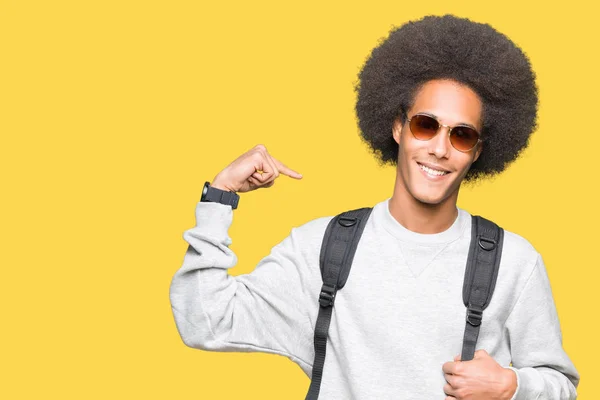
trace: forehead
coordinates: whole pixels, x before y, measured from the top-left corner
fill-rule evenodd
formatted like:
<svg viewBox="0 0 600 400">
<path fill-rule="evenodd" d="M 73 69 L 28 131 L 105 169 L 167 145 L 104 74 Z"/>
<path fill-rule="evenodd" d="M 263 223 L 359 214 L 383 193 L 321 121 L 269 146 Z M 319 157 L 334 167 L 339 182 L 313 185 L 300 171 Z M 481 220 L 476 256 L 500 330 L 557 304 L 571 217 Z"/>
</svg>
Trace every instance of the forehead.
<svg viewBox="0 0 600 400">
<path fill-rule="evenodd" d="M 481 130 L 481 122 L 482 104 L 478 95 L 470 88 L 457 82 L 449 80 L 432 80 L 424 84 L 416 94 L 412 108 L 409 111 L 409 115 L 414 115 L 415 113 L 424 112 L 435 115 L 440 122 L 447 125 L 454 125 L 462 123 L 470 124 Z"/>
</svg>

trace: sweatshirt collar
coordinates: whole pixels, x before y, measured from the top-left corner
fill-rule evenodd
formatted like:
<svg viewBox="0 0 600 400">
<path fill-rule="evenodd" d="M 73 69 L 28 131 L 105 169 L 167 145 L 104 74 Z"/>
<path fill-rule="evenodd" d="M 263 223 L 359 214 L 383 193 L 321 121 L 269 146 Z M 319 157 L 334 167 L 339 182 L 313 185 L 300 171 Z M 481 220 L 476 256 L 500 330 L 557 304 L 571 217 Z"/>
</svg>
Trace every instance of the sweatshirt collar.
<svg viewBox="0 0 600 400">
<path fill-rule="evenodd" d="M 388 232 L 398 239 L 405 241 L 426 244 L 445 243 L 453 241 L 461 237 L 467 225 L 470 221 L 470 214 L 466 211 L 457 207 L 458 215 L 454 222 L 449 228 L 442 232 L 431 234 L 418 233 L 408 229 L 401 224 L 394 218 L 389 209 L 389 202 L 391 198 L 387 199 L 377 204 L 377 211 L 383 221 L 383 225 Z"/>
</svg>

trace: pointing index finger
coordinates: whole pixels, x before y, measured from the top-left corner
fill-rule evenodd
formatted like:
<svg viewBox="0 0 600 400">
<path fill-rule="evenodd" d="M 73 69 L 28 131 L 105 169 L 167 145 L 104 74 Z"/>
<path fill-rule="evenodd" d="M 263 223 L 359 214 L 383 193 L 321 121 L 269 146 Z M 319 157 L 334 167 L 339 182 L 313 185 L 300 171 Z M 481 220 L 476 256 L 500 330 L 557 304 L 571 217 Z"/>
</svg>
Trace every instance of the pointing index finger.
<svg viewBox="0 0 600 400">
<path fill-rule="evenodd" d="M 300 179 L 301 179 L 303 175 L 291 169 L 286 166 L 281 162 L 274 157 L 271 156 L 272 160 L 276 163 L 276 165 L 279 170 L 279 172 L 289 176 L 293 178 Z"/>
</svg>

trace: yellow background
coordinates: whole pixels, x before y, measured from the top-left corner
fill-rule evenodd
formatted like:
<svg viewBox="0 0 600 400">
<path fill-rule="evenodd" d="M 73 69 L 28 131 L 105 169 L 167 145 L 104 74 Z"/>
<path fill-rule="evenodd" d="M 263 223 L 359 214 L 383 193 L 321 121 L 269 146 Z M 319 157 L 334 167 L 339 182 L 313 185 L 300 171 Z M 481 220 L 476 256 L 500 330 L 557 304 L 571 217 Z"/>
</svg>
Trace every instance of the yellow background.
<svg viewBox="0 0 600 400">
<path fill-rule="evenodd" d="M 0 397 L 4 399 L 255 399 L 303 399 L 310 381 L 297 366 L 285 357 L 256 353 L 212 353 L 187 348 L 179 338 L 171 312 L 168 293 L 171 277 L 181 265 L 186 246 L 181 233 L 194 225 L 194 209 L 204 182 L 211 179 L 227 164 L 258 143 L 264 143 L 271 154 L 305 176 L 300 182 L 281 175 L 274 187 L 243 194 L 229 233 L 240 261 L 231 275 L 250 272 L 261 258 L 294 227 L 316 217 L 373 204 L 391 195 L 396 170 L 379 167 L 360 140 L 354 115 L 354 81 L 370 50 L 395 26 L 428 14 L 452 13 L 490 24 L 514 40 L 528 55 L 537 74 L 540 91 L 539 127 L 524 155 L 498 179 L 461 191 L 459 206 L 493 220 L 528 239 L 544 257 L 560 318 L 565 348 L 582 375 L 579 399 L 599 399 L 600 389 L 592 383 L 600 371 L 596 321 L 598 313 L 598 148 L 598 22 L 591 3 L 572 1 L 553 7 L 544 2 L 508 1 L 485 6 L 481 1 L 457 2 L 305 2 L 61 1 L 1 1 L 0 12 L 1 254 L 1 298 L 2 304 Z"/>
</svg>

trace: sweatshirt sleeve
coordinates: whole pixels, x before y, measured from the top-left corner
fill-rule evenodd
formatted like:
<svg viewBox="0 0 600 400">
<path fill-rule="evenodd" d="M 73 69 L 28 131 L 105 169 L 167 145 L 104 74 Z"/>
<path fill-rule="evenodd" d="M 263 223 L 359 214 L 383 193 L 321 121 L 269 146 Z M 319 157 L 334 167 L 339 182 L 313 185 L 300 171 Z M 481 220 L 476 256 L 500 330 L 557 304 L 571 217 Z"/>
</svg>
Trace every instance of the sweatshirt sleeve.
<svg viewBox="0 0 600 400">
<path fill-rule="evenodd" d="M 311 221 L 297 228 L 292 228 L 290 235 L 274 246 L 268 255 L 262 258 L 251 273 L 234 276 L 228 274 L 228 269 L 237 264 L 237 256 L 229 247 L 233 240 L 227 235 L 233 216 L 232 206 L 208 202 L 197 202 L 195 211 L 196 226 L 184 232 L 183 238 L 189 244 L 181 267 L 175 274 L 170 285 L 170 298 L 172 310 L 178 331 L 184 343 L 189 347 L 211 351 L 260 352 L 277 354 L 287 357 L 299 365 L 308 376 L 311 372 L 314 353 L 313 345 L 314 325 L 319 306 L 318 301 L 320 270 L 311 257 L 305 257 L 320 251 L 321 219 Z"/>
<path fill-rule="evenodd" d="M 513 369 L 517 376 L 517 389 L 511 400 L 525 400 L 534 399 L 543 400 L 576 399 L 580 376 L 574 365 L 562 347 L 562 334 L 547 272 L 541 256 L 538 252 L 536 263 L 525 285 L 506 322 L 505 326 L 511 345 L 512 366 L 507 368 Z"/>
</svg>

